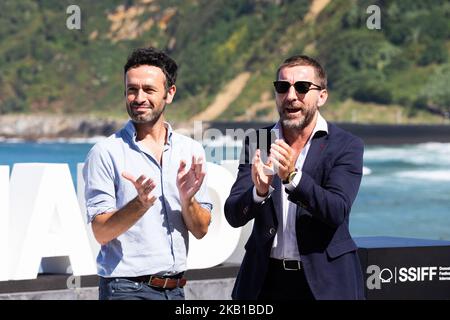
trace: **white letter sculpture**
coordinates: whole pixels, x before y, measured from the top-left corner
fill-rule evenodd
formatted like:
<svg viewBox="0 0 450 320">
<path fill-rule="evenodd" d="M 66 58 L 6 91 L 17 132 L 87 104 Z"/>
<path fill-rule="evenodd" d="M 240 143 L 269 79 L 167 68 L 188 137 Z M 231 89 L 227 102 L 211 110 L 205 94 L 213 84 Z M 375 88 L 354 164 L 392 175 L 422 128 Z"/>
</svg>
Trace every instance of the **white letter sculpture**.
<svg viewBox="0 0 450 320">
<path fill-rule="evenodd" d="M 0 281 L 8 280 L 8 264 L 7 264 L 9 253 L 8 247 L 9 225 L 9 166 L 0 166 L 0 255 L 2 258 L 2 262 L 0 262 Z"/>
<path fill-rule="evenodd" d="M 241 232 L 240 228 L 232 228 L 227 222 L 223 213 L 224 205 L 235 179 L 231 173 L 227 169 L 207 161 L 207 181 L 209 195 L 213 204 L 212 219 L 208 232 L 200 241 L 190 234 L 187 264 L 188 269 L 200 269 L 213 267 L 227 260 L 235 250 L 240 238 Z"/>
<path fill-rule="evenodd" d="M 12 171 L 10 183 L 10 209 L 9 240 L 10 246 L 9 260 L 10 279 L 31 279 L 36 278 L 42 257 L 69 256 L 72 269 L 74 275 L 88 275 L 97 273 L 94 259 L 93 261 L 85 226 L 81 214 L 69 169 L 68 164 L 48 164 L 26 163 L 24 164 L 15 164 Z"/>
</svg>

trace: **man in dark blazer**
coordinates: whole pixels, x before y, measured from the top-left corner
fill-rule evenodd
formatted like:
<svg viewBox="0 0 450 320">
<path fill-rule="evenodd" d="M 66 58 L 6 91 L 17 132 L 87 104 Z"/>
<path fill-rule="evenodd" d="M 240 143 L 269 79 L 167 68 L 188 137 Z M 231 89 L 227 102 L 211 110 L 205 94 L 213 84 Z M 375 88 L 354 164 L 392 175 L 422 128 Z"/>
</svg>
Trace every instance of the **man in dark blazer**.
<svg viewBox="0 0 450 320">
<path fill-rule="evenodd" d="M 225 204 L 225 216 L 232 227 L 241 227 L 254 218 L 253 230 L 245 246 L 246 252 L 232 294 L 233 299 L 307 299 L 364 299 L 363 277 L 356 246 L 349 232 L 349 215 L 361 183 L 363 158 L 363 141 L 332 124 L 326 122 L 319 112 L 319 108 L 325 104 L 328 96 L 326 73 L 318 62 L 307 56 L 294 56 L 285 60 L 277 71 L 277 79 L 274 83 L 277 109 L 280 117 L 279 121 L 272 127 L 258 130 L 256 134 L 247 136 L 244 143 L 237 179 Z"/>
</svg>

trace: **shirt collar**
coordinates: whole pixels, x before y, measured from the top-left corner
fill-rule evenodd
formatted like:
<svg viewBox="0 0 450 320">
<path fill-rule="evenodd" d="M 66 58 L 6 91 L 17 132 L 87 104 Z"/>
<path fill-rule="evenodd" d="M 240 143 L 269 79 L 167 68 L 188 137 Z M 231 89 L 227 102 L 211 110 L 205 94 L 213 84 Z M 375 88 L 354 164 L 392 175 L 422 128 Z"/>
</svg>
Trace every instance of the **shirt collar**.
<svg viewBox="0 0 450 320">
<path fill-rule="evenodd" d="M 327 133 L 328 135 L 328 125 L 326 121 L 321 115 L 318 111 L 318 114 L 317 121 L 310 138 L 309 140 L 311 140 L 317 132 L 322 131 Z M 279 120 L 271 130 L 272 131 L 274 132 L 277 138 L 278 139 L 282 139 L 284 140 L 281 123 Z"/>
<path fill-rule="evenodd" d="M 135 144 L 136 142 L 136 138 L 137 134 L 136 129 L 132 121 L 130 119 L 125 126 L 125 130 L 132 139 Z M 166 127 L 168 131 L 168 135 L 167 144 L 170 145 L 172 144 L 172 138 L 173 130 L 171 126 L 168 122 L 164 122 L 164 126 Z"/>
</svg>

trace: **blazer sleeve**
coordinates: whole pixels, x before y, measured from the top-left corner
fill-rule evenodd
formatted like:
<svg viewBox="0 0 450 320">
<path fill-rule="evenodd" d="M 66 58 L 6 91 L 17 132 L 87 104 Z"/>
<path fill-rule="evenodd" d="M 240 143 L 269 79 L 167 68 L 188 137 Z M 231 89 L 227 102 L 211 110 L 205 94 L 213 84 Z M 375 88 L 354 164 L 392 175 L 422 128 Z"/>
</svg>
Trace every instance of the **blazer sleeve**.
<svg viewBox="0 0 450 320">
<path fill-rule="evenodd" d="M 337 227 L 346 221 L 348 217 L 353 203 L 357 195 L 362 178 L 363 156 L 364 146 L 362 140 L 356 137 L 352 137 L 342 148 L 336 148 L 336 152 L 339 152 L 332 163 L 327 165 L 331 166 L 322 184 L 317 183 L 308 173 L 302 172 L 302 176 L 298 185 L 290 194 L 288 199 L 293 202 L 309 211 L 315 217 L 323 221 L 333 227 Z"/>
<path fill-rule="evenodd" d="M 251 163 L 256 149 L 256 145 L 254 146 L 250 143 L 250 139 L 247 136 L 244 141 L 239 163 L 237 178 L 231 189 L 230 194 L 225 203 L 224 208 L 225 216 L 229 224 L 233 227 L 240 227 L 244 225 L 249 221 L 255 217 L 257 213 L 265 206 L 269 205 L 267 199 L 261 203 L 254 202 L 253 197 L 253 190 L 254 184 L 252 180 L 251 173 L 252 167 Z"/>
</svg>

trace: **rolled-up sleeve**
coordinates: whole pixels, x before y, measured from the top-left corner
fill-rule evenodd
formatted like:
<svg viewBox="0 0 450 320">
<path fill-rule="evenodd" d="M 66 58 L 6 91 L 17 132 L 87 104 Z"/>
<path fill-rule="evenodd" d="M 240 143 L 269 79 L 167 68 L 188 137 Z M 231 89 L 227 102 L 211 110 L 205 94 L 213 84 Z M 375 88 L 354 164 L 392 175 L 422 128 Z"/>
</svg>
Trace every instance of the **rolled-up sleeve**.
<svg viewBox="0 0 450 320">
<path fill-rule="evenodd" d="M 83 176 L 85 183 L 85 192 L 86 206 L 87 222 L 91 223 L 95 216 L 107 212 L 115 211 L 116 209 L 115 181 L 113 164 L 109 153 L 100 146 L 102 145 L 97 144 L 89 152 L 86 159 L 83 170 Z"/>
</svg>

